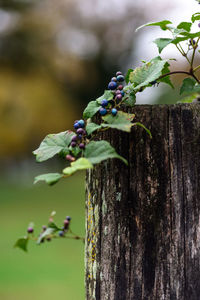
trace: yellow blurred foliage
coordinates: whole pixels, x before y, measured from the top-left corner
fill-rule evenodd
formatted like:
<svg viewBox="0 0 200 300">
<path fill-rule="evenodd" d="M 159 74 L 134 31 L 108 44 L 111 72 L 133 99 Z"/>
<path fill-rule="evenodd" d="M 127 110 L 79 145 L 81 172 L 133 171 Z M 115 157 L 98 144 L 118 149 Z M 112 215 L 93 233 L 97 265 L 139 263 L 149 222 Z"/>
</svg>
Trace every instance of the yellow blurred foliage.
<svg viewBox="0 0 200 300">
<path fill-rule="evenodd" d="M 25 74 L 21 75 L 12 71 L 5 70 L 1 70 L 0 75 L 0 156 L 6 157 L 21 154 L 35 149 L 42 138 L 47 134 L 66 130 L 72 126 L 73 121 L 75 118 L 75 110 L 72 99 L 69 99 L 62 91 L 59 86 L 48 74 L 38 73 Z"/>
</svg>

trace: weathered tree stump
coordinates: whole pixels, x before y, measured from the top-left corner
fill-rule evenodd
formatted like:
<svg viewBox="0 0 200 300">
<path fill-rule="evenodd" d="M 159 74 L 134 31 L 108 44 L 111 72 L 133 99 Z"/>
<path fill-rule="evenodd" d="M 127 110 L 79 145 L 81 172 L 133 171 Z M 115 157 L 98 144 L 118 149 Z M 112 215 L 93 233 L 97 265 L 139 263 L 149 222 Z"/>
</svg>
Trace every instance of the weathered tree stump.
<svg viewBox="0 0 200 300">
<path fill-rule="evenodd" d="M 118 153 L 128 159 L 129 163 L 128 167 L 117 159 L 102 163 L 87 173 L 87 180 L 86 201 L 87 212 L 86 273 L 86 300 L 138 300 L 142 299 L 199 300 L 200 296 L 200 104 L 184 105 L 135 106 L 133 110 L 136 115 L 136 120 L 141 122 L 151 130 L 153 138 L 149 138 L 148 134 L 140 127 L 133 127 L 131 134 L 112 130 L 104 133 L 103 136 L 117 149 Z"/>
</svg>

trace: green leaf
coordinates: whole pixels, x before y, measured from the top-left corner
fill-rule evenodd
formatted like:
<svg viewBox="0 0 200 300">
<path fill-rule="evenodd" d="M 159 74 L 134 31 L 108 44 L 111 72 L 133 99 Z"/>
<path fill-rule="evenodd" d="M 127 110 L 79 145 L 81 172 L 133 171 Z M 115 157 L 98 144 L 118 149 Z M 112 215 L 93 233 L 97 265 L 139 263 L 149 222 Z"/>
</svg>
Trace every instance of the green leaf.
<svg viewBox="0 0 200 300">
<path fill-rule="evenodd" d="M 106 160 L 110 158 L 116 158 L 120 159 L 126 164 L 128 164 L 126 159 L 125 159 L 118 154 L 117 153 L 113 147 L 106 141 L 91 141 L 86 147 L 84 152 L 84 156 L 93 164 L 96 164 L 102 162 L 100 161 Z"/>
<path fill-rule="evenodd" d="M 105 90 L 104 94 L 100 97 L 96 99 L 97 103 L 101 105 L 102 100 L 105 99 L 108 101 L 109 101 L 113 99 L 113 95 L 112 91 L 108 90 Z"/>
<path fill-rule="evenodd" d="M 186 39 L 193 39 L 197 37 L 200 37 L 200 32 L 190 33 L 185 31 L 179 34 L 182 35 L 186 37 L 188 38 Z"/>
<path fill-rule="evenodd" d="M 28 243 L 28 239 L 29 241 L 28 237 L 23 237 L 25 238 L 19 238 L 16 242 L 14 246 L 15 247 L 19 248 L 26 252 L 28 251 L 27 249 Z"/>
<path fill-rule="evenodd" d="M 173 39 L 167 38 L 159 38 L 153 41 L 157 46 L 159 51 L 159 53 L 161 53 L 163 49 L 173 41 Z"/>
<path fill-rule="evenodd" d="M 152 135 L 150 130 L 145 127 L 142 123 L 138 122 L 137 122 L 132 125 L 134 126 L 139 126 L 142 127 L 149 135 L 151 139 L 152 137 Z"/>
<path fill-rule="evenodd" d="M 129 76 L 132 71 L 133 73 L 133 69 L 128 69 L 127 74 L 126 72 L 125 80 L 128 85 L 129 82 Z"/>
<path fill-rule="evenodd" d="M 83 158 L 80 158 L 74 162 L 72 162 L 70 167 L 65 168 L 63 171 L 64 174 L 69 176 L 75 173 L 76 171 L 80 170 L 89 169 L 93 168 L 93 166 L 91 162 L 87 159 L 87 156 L 86 158 L 82 157 Z"/>
<path fill-rule="evenodd" d="M 48 228 L 52 228 L 56 230 L 55 231 L 63 230 L 57 226 L 54 222 L 50 222 L 48 225 Z"/>
<path fill-rule="evenodd" d="M 125 96 L 125 100 L 123 100 L 123 104 L 127 106 L 133 107 L 135 104 L 136 100 L 136 96 L 134 92 L 129 92 L 131 93 Z"/>
<path fill-rule="evenodd" d="M 142 28 L 148 26 L 159 26 L 163 31 L 164 29 L 164 31 L 168 29 L 168 25 L 167 27 L 168 24 L 172 24 L 172 22 L 167 20 L 164 20 L 159 22 L 149 23 L 145 24 L 137 28 L 136 31 L 137 31 Z"/>
<path fill-rule="evenodd" d="M 191 22 L 182 22 L 176 27 L 179 29 L 183 29 L 188 32 L 190 32 L 192 24 Z"/>
<path fill-rule="evenodd" d="M 35 184 L 40 181 L 45 181 L 47 184 L 52 185 L 59 181 L 63 176 L 62 174 L 56 173 L 46 173 L 48 174 L 43 174 L 36 177 L 35 176 L 34 183 Z"/>
<path fill-rule="evenodd" d="M 166 76 L 166 77 L 159 79 L 158 82 L 162 82 L 167 84 L 171 86 L 173 89 L 174 87 L 170 79 L 170 76 Z M 169 66 L 170 66 L 168 62 L 167 61 L 162 71 L 162 75 L 166 74 L 170 72 Z"/>
<path fill-rule="evenodd" d="M 86 119 L 93 117 L 98 111 L 101 106 L 97 101 L 92 101 L 90 102 L 89 102 L 83 113 L 83 118 Z"/>
<path fill-rule="evenodd" d="M 191 78 L 185 78 L 183 81 L 182 85 L 180 89 L 180 94 L 184 94 L 182 93 L 187 92 L 185 93 L 189 92 L 193 91 L 193 89 L 196 83 L 195 79 Z"/>
<path fill-rule="evenodd" d="M 193 23 L 197 20 L 200 20 L 200 12 L 193 14 L 191 18 L 191 19 Z"/>
<path fill-rule="evenodd" d="M 191 103 L 195 101 L 198 97 L 199 95 L 196 93 L 194 93 L 190 95 L 185 97 L 182 99 L 176 102 L 179 103 Z"/>
<path fill-rule="evenodd" d="M 133 125 L 132 120 L 133 120 L 135 116 L 134 114 L 130 114 L 120 111 L 119 110 L 116 116 L 109 114 L 101 118 L 107 123 L 102 123 L 101 126 L 104 127 L 114 128 L 120 130 L 127 132 L 130 132 Z"/>
<path fill-rule="evenodd" d="M 71 152 L 74 157 L 77 157 L 78 155 L 82 150 L 77 146 L 75 147 L 71 147 L 69 148 Z"/>
<path fill-rule="evenodd" d="M 132 73 L 131 72 L 129 78 L 132 83 L 134 84 L 134 88 L 135 90 L 139 90 L 142 87 L 146 87 L 152 82 L 158 79 L 162 74 L 162 70 L 164 69 L 165 65 L 168 62 L 165 60 L 163 60 L 159 57 L 155 57 L 155 58 L 151 60 L 152 61 L 146 63 L 140 67 L 136 68 Z"/>
<path fill-rule="evenodd" d="M 36 155 L 36 158 L 37 162 L 41 162 L 49 159 L 50 158 L 51 158 L 62 151 L 67 151 L 72 137 L 75 133 L 71 131 L 67 131 L 56 134 L 51 134 L 47 135 L 41 143 L 39 147 L 39 148 L 32 152 Z"/>
<path fill-rule="evenodd" d="M 90 135 L 95 131 L 101 128 L 101 127 L 102 126 L 95 123 L 91 122 L 87 124 L 86 127 L 86 131 L 88 135 Z"/>
</svg>

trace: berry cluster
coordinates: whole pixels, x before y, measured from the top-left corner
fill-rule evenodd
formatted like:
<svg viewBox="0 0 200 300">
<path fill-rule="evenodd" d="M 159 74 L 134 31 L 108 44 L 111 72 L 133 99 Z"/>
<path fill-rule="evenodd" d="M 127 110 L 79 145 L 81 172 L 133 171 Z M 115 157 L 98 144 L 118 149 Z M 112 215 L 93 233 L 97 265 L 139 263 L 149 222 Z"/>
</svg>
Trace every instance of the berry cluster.
<svg viewBox="0 0 200 300">
<path fill-rule="evenodd" d="M 108 89 L 113 91 L 113 101 L 108 102 L 106 99 L 103 99 L 101 103 L 101 107 L 99 110 L 100 115 L 104 116 L 105 115 L 109 112 L 114 116 L 118 115 L 117 114 L 117 110 L 116 107 L 119 102 L 121 102 L 125 94 L 123 90 L 123 85 L 121 84 L 125 79 L 121 72 L 119 70 L 116 74 L 116 77 L 113 77 L 109 83 L 108 85 Z"/>
<path fill-rule="evenodd" d="M 76 130 L 76 134 L 72 137 L 70 145 L 72 148 L 79 147 L 79 149 L 84 150 L 85 148 L 86 136 L 86 132 L 84 128 L 85 128 L 85 121 L 81 119 L 82 120 L 76 120 L 74 123 L 74 129 Z M 73 155 L 68 154 L 67 156 L 66 154 L 66 159 L 71 162 L 75 161 L 75 157 L 71 156 Z"/>
<path fill-rule="evenodd" d="M 70 215 L 69 217 L 68 215 L 64 221 L 64 226 L 63 226 L 61 231 L 58 232 L 58 234 L 60 237 L 64 237 L 65 233 L 67 233 L 67 231 L 68 231 L 71 219 Z"/>
</svg>

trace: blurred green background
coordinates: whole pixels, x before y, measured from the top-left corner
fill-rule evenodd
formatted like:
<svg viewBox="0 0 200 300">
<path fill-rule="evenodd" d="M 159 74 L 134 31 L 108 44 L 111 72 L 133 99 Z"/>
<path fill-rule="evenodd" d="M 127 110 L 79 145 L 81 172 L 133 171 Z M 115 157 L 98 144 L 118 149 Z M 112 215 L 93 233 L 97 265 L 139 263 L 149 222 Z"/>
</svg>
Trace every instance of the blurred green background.
<svg viewBox="0 0 200 300">
<path fill-rule="evenodd" d="M 73 120 L 80 118 L 86 103 L 101 95 L 110 79 L 118 70 L 125 71 L 129 68 L 140 65 L 138 59 L 149 59 L 157 54 L 157 49 L 150 50 L 144 43 L 145 37 L 135 33 L 135 28 L 146 22 L 166 18 L 162 13 L 168 14 L 178 1 L 170 0 L 166 3 L 157 0 L 155 9 L 155 1 L 104 0 L 98 1 L 87 0 L 83 1 L 77 0 L 0 0 L 0 7 L 0 237 L 0 300 L 39 300 L 45 299 L 52 300 L 56 298 L 78 300 L 84 299 L 84 244 L 79 241 L 60 239 L 37 246 L 30 242 L 28 254 L 12 247 L 16 239 L 23 236 L 30 221 L 34 221 L 37 233 L 48 220 L 50 212 L 56 210 L 55 222 L 60 226 L 67 214 L 72 217 L 72 230 L 79 235 L 84 236 L 84 174 L 76 175 L 51 187 L 41 184 L 33 186 L 33 179 L 36 175 L 47 172 L 59 171 L 65 167 L 65 161 L 55 159 L 43 164 L 36 164 L 31 153 L 48 133 L 55 133 L 72 128 Z M 154 88 L 146 94 L 147 102 L 160 103 L 173 103 L 178 99 L 178 92 L 170 94 L 169 90 L 162 87 L 156 95 Z M 141 57 L 145 47 L 145 56 Z M 155 39 L 156 33 L 151 39 Z"/>
</svg>

